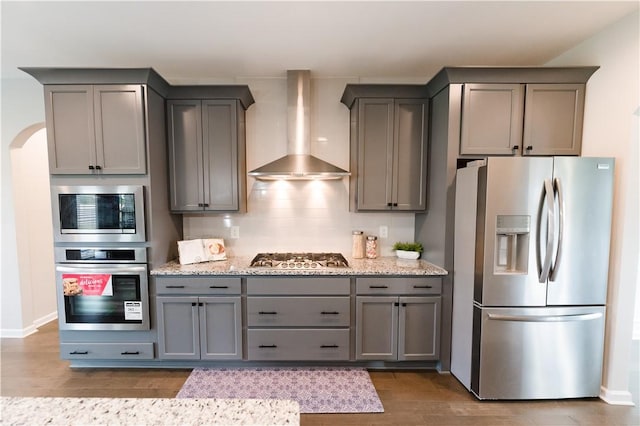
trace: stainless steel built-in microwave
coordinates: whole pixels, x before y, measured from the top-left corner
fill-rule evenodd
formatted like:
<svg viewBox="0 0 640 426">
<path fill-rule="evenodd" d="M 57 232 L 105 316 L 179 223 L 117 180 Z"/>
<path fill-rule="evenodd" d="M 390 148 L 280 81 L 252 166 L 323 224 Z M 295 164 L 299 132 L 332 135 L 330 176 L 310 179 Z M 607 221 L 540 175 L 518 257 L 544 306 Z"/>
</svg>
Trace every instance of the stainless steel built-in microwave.
<svg viewBox="0 0 640 426">
<path fill-rule="evenodd" d="M 91 242 L 95 243 L 108 242 L 145 242 L 144 201 L 144 191 L 142 185 L 115 185 L 111 186 L 93 185 L 81 186 L 51 186 L 54 236 L 55 242 Z"/>
</svg>

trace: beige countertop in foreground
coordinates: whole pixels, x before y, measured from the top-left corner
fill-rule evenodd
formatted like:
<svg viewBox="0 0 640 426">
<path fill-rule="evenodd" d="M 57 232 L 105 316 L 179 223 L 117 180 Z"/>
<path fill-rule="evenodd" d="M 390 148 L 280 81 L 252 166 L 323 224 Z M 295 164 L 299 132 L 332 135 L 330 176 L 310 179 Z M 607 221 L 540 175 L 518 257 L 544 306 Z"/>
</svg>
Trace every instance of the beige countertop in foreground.
<svg viewBox="0 0 640 426">
<path fill-rule="evenodd" d="M 180 265 L 177 261 L 173 261 L 152 270 L 151 275 L 159 276 L 166 275 L 235 275 L 239 276 L 264 275 L 323 276 L 437 276 L 448 275 L 446 270 L 425 260 L 407 260 L 394 257 L 383 257 L 375 259 L 355 259 L 347 258 L 350 268 L 330 268 L 299 270 L 291 270 L 261 267 L 250 267 L 251 257 L 231 257 L 227 260 L 207 262 L 187 265 Z"/>
<path fill-rule="evenodd" d="M 63 425 L 300 425 L 299 402 L 286 400 L 230 399 L 112 398 L 35 398 L 1 397 L 0 402 L 0 425 L 42 425 L 46 424 Z"/>
</svg>

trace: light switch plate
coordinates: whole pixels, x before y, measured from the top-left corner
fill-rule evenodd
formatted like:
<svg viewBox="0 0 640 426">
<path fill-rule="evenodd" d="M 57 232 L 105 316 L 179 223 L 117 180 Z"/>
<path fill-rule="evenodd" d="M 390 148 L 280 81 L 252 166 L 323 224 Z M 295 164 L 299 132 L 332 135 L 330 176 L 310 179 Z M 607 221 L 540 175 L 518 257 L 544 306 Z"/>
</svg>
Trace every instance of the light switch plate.
<svg viewBox="0 0 640 426">
<path fill-rule="evenodd" d="M 240 231 L 239 226 L 231 226 L 230 229 L 230 238 L 232 239 L 236 239 L 240 238 Z"/>
<path fill-rule="evenodd" d="M 386 226 L 380 226 L 379 229 L 379 237 L 382 238 L 388 238 L 388 227 Z"/>
</svg>

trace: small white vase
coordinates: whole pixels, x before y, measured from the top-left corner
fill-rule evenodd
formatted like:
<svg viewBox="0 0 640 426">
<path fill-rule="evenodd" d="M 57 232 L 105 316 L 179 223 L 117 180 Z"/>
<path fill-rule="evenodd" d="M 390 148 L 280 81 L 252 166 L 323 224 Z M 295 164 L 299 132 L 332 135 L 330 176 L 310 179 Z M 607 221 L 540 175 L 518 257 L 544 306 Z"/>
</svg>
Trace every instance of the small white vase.
<svg viewBox="0 0 640 426">
<path fill-rule="evenodd" d="M 420 252 L 414 251 L 413 251 L 396 250 L 396 255 L 398 258 L 415 260 L 419 258 L 420 256 Z"/>
</svg>

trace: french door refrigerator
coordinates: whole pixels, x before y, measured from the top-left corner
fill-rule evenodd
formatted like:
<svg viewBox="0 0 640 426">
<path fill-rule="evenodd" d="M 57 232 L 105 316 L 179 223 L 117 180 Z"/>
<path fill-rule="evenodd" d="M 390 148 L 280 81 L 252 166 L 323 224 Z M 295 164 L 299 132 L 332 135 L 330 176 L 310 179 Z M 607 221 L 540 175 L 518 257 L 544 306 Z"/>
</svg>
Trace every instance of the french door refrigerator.
<svg viewBox="0 0 640 426">
<path fill-rule="evenodd" d="M 610 158 L 564 157 L 530 157 L 514 158 L 492 157 L 469 164 L 457 172 L 455 218 L 454 275 L 451 372 L 480 399 L 545 399 L 591 397 L 600 395 L 610 239 L 614 161 Z"/>
</svg>

